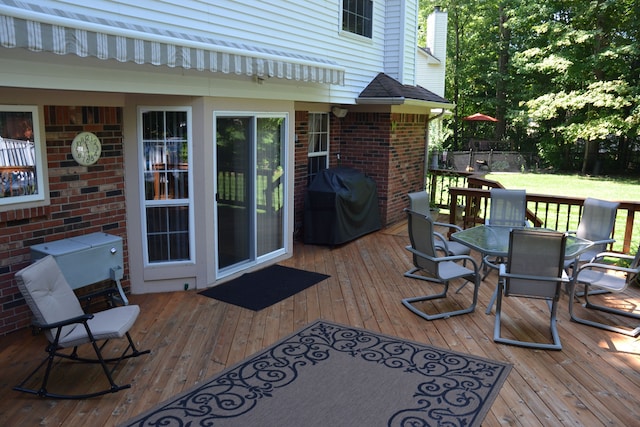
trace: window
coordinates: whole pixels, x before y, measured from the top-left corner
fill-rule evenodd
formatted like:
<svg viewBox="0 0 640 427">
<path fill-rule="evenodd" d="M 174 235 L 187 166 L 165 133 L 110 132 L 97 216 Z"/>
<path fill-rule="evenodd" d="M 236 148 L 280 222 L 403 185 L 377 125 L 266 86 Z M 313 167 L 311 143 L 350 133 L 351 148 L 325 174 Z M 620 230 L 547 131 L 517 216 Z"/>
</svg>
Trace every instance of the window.
<svg viewBox="0 0 640 427">
<path fill-rule="evenodd" d="M 191 165 L 191 110 L 187 108 L 167 109 L 141 109 L 140 117 L 141 129 L 140 145 L 142 164 L 141 170 L 143 187 L 143 228 L 146 232 L 145 246 L 146 252 L 146 260 L 148 264 L 184 261 L 191 261 L 193 257 L 193 224 Z"/>
<path fill-rule="evenodd" d="M 370 38 L 372 37 L 372 24 L 373 4 L 372 0 L 343 0 L 342 30 Z"/>
<path fill-rule="evenodd" d="M 39 126 L 38 111 L 36 106 L 13 106 L 1 105 L 0 110 L 0 206 L 35 201 L 45 200 L 46 189 L 44 188 L 43 169 L 43 147 L 39 133 Z"/>
<path fill-rule="evenodd" d="M 327 168 L 329 159 L 329 117 L 328 113 L 309 113 L 308 152 L 308 176 L 307 185 L 311 183 L 319 171 Z"/>
</svg>

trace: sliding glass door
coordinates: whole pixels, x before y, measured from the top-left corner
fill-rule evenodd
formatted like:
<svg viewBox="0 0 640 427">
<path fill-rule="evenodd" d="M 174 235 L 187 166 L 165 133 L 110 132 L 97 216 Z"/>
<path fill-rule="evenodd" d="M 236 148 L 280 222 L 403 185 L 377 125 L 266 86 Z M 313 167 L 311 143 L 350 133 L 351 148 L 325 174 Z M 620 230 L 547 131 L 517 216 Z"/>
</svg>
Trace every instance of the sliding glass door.
<svg viewBox="0 0 640 427">
<path fill-rule="evenodd" d="M 216 158 L 215 165 L 217 260 L 218 270 L 222 272 L 238 269 L 243 265 L 257 263 L 260 258 L 275 254 L 284 249 L 285 194 L 284 153 L 286 126 L 286 117 L 282 115 L 228 115 L 220 114 L 215 117 Z"/>
</svg>

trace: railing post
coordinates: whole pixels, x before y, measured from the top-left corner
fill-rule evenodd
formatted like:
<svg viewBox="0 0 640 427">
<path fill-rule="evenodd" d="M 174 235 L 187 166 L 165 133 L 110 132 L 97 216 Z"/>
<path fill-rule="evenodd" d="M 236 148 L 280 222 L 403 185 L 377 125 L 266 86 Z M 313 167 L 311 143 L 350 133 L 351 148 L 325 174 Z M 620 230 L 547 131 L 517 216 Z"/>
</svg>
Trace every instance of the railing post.
<svg viewBox="0 0 640 427">
<path fill-rule="evenodd" d="M 631 243 L 633 230 L 635 211 L 631 209 L 627 209 L 627 215 L 625 231 L 624 239 L 623 244 L 623 253 L 630 253 L 631 247 Z"/>
</svg>

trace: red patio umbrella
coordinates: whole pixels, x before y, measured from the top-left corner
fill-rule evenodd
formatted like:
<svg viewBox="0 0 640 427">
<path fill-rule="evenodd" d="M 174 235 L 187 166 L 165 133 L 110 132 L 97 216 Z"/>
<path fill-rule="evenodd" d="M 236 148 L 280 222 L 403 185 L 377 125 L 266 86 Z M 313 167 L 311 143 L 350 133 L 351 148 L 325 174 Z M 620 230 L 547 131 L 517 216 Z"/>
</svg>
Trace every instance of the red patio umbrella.
<svg viewBox="0 0 640 427">
<path fill-rule="evenodd" d="M 469 121 L 481 121 L 494 122 L 498 122 L 499 120 L 493 117 L 480 113 L 476 113 L 469 116 L 463 118 L 462 120 Z"/>
</svg>

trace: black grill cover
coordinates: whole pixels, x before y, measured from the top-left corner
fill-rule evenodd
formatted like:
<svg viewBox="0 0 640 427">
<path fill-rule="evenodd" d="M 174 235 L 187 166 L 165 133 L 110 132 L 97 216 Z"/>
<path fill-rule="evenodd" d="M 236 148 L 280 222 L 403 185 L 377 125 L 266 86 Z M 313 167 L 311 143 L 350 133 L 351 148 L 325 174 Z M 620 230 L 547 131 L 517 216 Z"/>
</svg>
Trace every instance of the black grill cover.
<svg viewBox="0 0 640 427">
<path fill-rule="evenodd" d="M 347 242 L 366 234 L 380 229 L 381 225 L 376 184 L 373 180 L 355 169 L 339 167 L 323 170 L 317 174 L 307 190 L 305 198 L 304 221 L 304 243 L 319 244 L 335 245 Z"/>
</svg>

